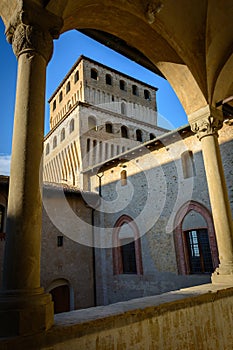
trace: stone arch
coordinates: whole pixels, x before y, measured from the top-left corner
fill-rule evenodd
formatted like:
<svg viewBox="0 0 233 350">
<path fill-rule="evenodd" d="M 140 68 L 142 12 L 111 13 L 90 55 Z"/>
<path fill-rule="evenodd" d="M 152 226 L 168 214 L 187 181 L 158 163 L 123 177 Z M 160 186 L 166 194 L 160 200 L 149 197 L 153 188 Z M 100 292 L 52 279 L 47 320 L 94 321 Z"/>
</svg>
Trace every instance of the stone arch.
<svg viewBox="0 0 233 350">
<path fill-rule="evenodd" d="M 139 275 L 143 274 L 142 260 L 141 251 L 141 245 L 139 229 L 134 221 L 130 216 L 126 215 L 122 215 L 116 222 L 113 229 L 113 234 L 112 238 L 113 246 L 112 252 L 113 260 L 113 270 L 114 274 L 122 274 L 123 272 L 123 266 L 122 257 L 121 244 L 119 235 L 121 229 L 124 224 L 128 224 L 130 228 L 132 231 L 132 240 L 134 243 L 135 254 L 136 266 L 136 274 Z"/>
<path fill-rule="evenodd" d="M 177 262 L 178 270 L 179 274 L 188 274 L 188 255 L 186 247 L 184 233 L 182 227 L 183 222 L 188 213 L 192 210 L 200 214 L 205 220 L 207 225 L 209 241 L 213 265 L 214 269 L 219 265 L 218 253 L 217 244 L 216 240 L 214 227 L 211 213 L 209 211 L 205 206 L 195 201 L 189 201 L 184 204 L 178 211 L 175 217 L 174 224 L 174 240 Z"/>
</svg>

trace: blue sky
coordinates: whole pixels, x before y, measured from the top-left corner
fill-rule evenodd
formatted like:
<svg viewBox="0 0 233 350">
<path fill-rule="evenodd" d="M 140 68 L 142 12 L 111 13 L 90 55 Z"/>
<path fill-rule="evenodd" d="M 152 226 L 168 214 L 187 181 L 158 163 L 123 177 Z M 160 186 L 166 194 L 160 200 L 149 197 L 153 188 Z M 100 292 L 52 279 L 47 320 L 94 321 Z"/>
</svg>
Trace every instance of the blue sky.
<svg viewBox="0 0 233 350">
<path fill-rule="evenodd" d="M 46 98 L 45 121 L 45 134 L 49 131 L 49 107 L 47 101 L 66 74 L 81 54 L 91 58 L 113 68 L 132 76 L 149 84 L 158 87 L 157 100 L 159 114 L 158 125 L 172 129 L 182 125 L 187 124 L 187 117 L 175 94 L 167 81 L 124 57 L 76 31 L 70 31 L 62 35 L 59 39 L 54 41 L 54 53 L 47 69 Z M 7 43 L 4 33 L 4 26 L 0 18 L 0 62 L 1 60 L 0 73 L 1 118 L 0 127 L 0 174 L 9 174 L 9 169 L 11 150 L 14 110 L 15 94 L 17 71 L 17 61 L 14 55 L 10 44 Z"/>
</svg>

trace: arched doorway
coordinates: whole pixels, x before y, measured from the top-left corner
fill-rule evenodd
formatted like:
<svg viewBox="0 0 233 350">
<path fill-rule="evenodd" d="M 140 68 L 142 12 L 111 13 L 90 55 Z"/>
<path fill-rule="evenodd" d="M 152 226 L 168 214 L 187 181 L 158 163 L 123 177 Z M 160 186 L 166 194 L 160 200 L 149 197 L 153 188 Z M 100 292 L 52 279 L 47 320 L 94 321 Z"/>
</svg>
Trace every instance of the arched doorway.
<svg viewBox="0 0 233 350">
<path fill-rule="evenodd" d="M 52 299 L 54 303 L 54 314 L 58 313 L 67 312 L 73 309 L 74 309 L 74 301 L 73 290 L 68 281 L 64 279 L 59 279 L 52 282 L 47 290 L 52 296 Z"/>
<path fill-rule="evenodd" d="M 210 212 L 201 204 L 195 201 L 191 201 L 184 204 L 176 214 L 174 225 L 175 227 L 174 238 L 178 269 L 179 274 L 195 274 L 212 273 L 219 264 L 218 256 L 218 252 L 216 240 L 212 218 Z"/>
</svg>

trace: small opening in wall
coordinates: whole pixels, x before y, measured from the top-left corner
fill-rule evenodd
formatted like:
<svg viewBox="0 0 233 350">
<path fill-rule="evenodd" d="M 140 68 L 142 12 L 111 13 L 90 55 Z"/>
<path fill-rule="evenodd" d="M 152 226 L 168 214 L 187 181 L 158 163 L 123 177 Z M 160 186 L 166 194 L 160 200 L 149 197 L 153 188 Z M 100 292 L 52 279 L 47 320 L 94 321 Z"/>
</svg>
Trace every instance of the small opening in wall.
<svg viewBox="0 0 233 350">
<path fill-rule="evenodd" d="M 57 236 L 57 247 L 59 247 L 63 246 L 63 236 Z"/>
</svg>

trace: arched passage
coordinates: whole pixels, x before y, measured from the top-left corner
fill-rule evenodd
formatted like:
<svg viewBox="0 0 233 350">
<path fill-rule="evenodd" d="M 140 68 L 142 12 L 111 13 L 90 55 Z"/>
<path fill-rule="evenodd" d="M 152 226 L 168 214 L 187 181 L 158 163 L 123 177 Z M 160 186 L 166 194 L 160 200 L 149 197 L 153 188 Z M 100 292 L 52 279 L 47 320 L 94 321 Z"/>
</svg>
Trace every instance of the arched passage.
<svg viewBox="0 0 233 350">
<path fill-rule="evenodd" d="M 209 245 L 212 261 L 213 270 L 219 265 L 217 244 L 215 234 L 212 217 L 208 209 L 201 204 L 195 201 L 191 201 L 184 204 L 179 210 L 176 215 L 174 223 L 174 240 L 177 260 L 178 270 L 179 274 L 186 274 L 193 273 L 191 265 L 190 256 L 187 232 L 198 232 L 198 230 L 202 230 L 201 234 L 205 234 L 204 229 L 208 237 Z M 200 215 L 199 219 L 203 218 L 205 223 L 203 225 L 203 221 L 197 220 L 194 222 L 185 223 L 184 221 L 187 216 L 192 210 Z M 190 248 L 195 250 L 195 246 Z M 202 243 L 198 242 L 196 243 L 199 245 Z"/>
</svg>

